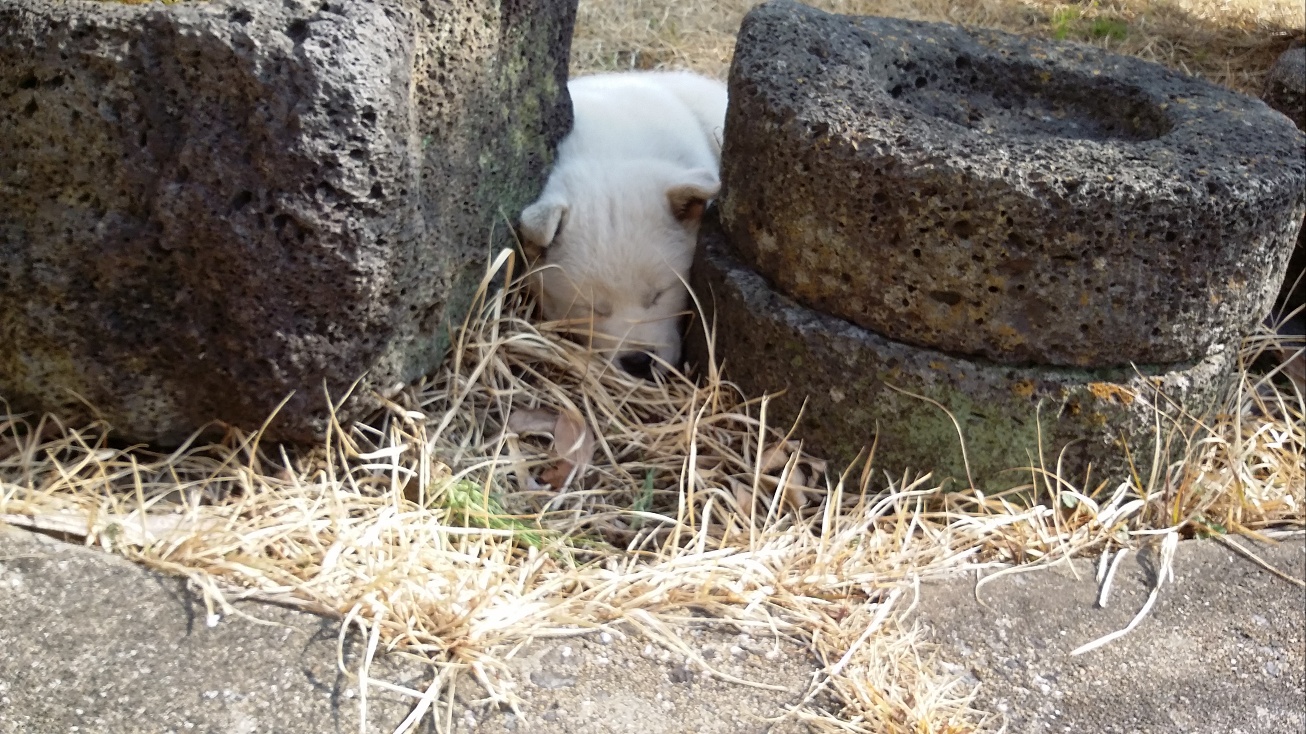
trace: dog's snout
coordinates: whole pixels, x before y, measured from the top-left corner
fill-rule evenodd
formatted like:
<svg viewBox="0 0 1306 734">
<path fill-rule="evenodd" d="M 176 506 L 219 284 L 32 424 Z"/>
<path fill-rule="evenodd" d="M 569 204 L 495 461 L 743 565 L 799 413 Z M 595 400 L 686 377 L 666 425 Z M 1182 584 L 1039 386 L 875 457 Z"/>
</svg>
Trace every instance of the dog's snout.
<svg viewBox="0 0 1306 734">
<path fill-rule="evenodd" d="M 651 355 L 645 352 L 634 352 L 625 354 L 619 357 L 617 361 L 620 367 L 625 371 L 633 376 L 648 379 L 652 377 L 652 359 Z"/>
</svg>

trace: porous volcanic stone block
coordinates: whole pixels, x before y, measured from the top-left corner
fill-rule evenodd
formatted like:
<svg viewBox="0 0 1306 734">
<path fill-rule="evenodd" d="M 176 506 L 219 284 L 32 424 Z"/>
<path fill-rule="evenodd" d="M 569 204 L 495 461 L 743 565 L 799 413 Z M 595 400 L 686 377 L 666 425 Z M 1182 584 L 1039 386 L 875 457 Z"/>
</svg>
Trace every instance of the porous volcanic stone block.
<svg viewBox="0 0 1306 734">
<path fill-rule="evenodd" d="M 1299 129 L 1306 131 L 1306 45 L 1297 45 L 1283 53 L 1269 72 L 1263 97 L 1269 105 L 1290 118 Z M 1296 312 L 1301 320 L 1306 321 L 1306 227 L 1300 234 L 1290 259 L 1275 307 L 1280 317 Z M 1302 142 L 1301 158 L 1306 159 L 1306 141 Z"/>
<path fill-rule="evenodd" d="M 900 476 L 903 470 L 933 471 L 936 481 L 950 476 L 965 484 L 968 466 L 977 487 L 988 490 L 1006 489 L 1031 481 L 1031 466 L 1061 471 L 1061 477 L 1079 486 L 1127 478 L 1129 454 L 1147 479 L 1156 450 L 1156 425 L 1162 429 L 1162 467 L 1183 449 L 1193 416 L 1201 416 L 1222 397 L 1233 373 L 1234 349 L 1216 350 L 1200 361 L 1157 367 L 1083 369 L 1063 367 L 1019 367 L 957 357 L 887 339 L 844 320 L 815 312 L 772 290 L 764 279 L 732 256 L 713 217 L 706 219 L 693 272 L 694 289 L 709 307 L 708 323 L 715 323 L 715 347 L 727 377 L 750 396 L 783 391 L 768 407 L 771 425 L 786 429 L 802 414 L 795 437 L 803 440 L 806 449 L 846 466 L 875 441 L 875 474 Z M 687 343 L 690 359 L 703 363 L 706 350 L 700 336 Z"/>
<path fill-rule="evenodd" d="M 1306 130 L 1306 45 L 1298 44 L 1282 53 L 1267 75 L 1263 99 L 1273 108 L 1290 118 L 1298 128 Z"/>
<path fill-rule="evenodd" d="M 1214 347 L 1236 341 L 1267 314 L 1306 209 L 1306 171 L 1301 133 L 1260 101 L 1147 62 L 1091 48 L 933 23 L 832 15 L 786 1 L 754 8 L 742 25 L 730 77 L 720 202 L 724 227 L 744 261 L 797 301 L 901 341 L 1006 363 L 1104 366 L 1198 360 Z"/>
<path fill-rule="evenodd" d="M 0 6 L 0 395 L 20 410 L 77 411 L 85 400 L 127 438 L 170 443 L 212 420 L 255 429 L 293 392 L 268 435 L 272 439 L 312 440 L 326 427 L 325 387 L 336 400 L 367 373 L 340 418 L 356 417 L 373 405 L 369 394 L 433 370 L 448 347 L 446 324 L 460 320 L 491 244 L 504 242 L 511 223 L 503 217 L 536 197 L 551 162 L 553 147 L 571 125 L 565 85 L 575 1 L 528 0 L 434 3 L 415 0 L 334 0 L 323 2 L 232 0 L 170 4 L 6 0 Z"/>
</svg>

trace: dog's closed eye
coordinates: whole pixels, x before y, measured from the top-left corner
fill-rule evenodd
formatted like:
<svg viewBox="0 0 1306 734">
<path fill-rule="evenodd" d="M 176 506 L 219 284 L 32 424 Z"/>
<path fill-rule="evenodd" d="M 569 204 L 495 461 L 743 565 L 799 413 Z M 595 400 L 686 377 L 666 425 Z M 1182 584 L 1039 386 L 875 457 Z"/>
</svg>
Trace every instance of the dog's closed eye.
<svg viewBox="0 0 1306 734">
<path fill-rule="evenodd" d="M 651 308 L 657 305 L 660 300 L 673 289 L 674 285 L 660 289 L 645 298 L 644 303 L 644 308 Z"/>
</svg>

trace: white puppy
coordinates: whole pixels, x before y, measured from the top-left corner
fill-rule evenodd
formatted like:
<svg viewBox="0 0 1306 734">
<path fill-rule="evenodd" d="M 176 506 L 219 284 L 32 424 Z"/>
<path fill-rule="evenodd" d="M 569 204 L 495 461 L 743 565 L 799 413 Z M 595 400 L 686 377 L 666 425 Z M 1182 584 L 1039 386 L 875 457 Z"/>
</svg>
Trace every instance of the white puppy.
<svg viewBox="0 0 1306 734">
<path fill-rule="evenodd" d="M 646 375 L 652 365 L 650 354 L 675 367 L 680 357 L 680 322 L 690 306 L 686 284 L 705 203 L 718 193 L 721 140 L 727 101 L 724 83 L 686 72 L 631 72 L 580 77 L 568 83 L 575 119 L 573 130 L 559 145 L 556 164 L 538 200 L 523 211 L 520 220 L 523 243 L 543 256 L 532 282 L 546 319 L 571 321 L 595 348 L 609 351 L 627 372 Z"/>
</svg>

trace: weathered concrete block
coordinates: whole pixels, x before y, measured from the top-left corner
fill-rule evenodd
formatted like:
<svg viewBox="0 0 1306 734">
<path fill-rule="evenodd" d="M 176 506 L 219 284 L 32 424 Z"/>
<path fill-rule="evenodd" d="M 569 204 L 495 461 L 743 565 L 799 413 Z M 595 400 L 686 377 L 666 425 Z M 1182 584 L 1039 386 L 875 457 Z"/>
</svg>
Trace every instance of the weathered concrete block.
<svg viewBox="0 0 1306 734">
<path fill-rule="evenodd" d="M 754 9 L 743 22 L 732 67 L 723 157 L 721 219 L 741 257 L 781 290 L 807 306 L 842 317 L 895 340 L 1008 363 L 1095 366 L 1186 361 L 1240 338 L 1268 312 L 1306 208 L 1306 164 L 1301 133 L 1260 101 L 1135 58 L 1085 46 L 1044 42 L 1001 33 L 884 18 L 835 16 L 790 2 L 771 2 Z"/>
<path fill-rule="evenodd" d="M 417 0 L 333 0 L 325 2 L 230 0 L 162 5 L 8 0 L 0 6 L 0 299 L 0 394 L 21 409 L 73 411 L 85 400 L 127 437 L 167 443 L 213 420 L 255 429 L 293 391 L 268 435 L 275 439 L 312 439 L 325 427 L 324 386 L 336 400 L 367 373 L 342 418 L 357 416 L 373 404 L 367 394 L 431 371 L 447 349 L 446 323 L 460 319 L 496 230 L 502 244 L 513 213 L 535 197 L 551 162 L 553 147 L 571 125 L 565 86 L 575 1 L 524 0 L 434 3 Z"/>
<path fill-rule="evenodd" d="M 1059 459 L 1064 479 L 1082 483 L 1091 464 L 1091 482 L 1128 477 L 1130 454 L 1143 472 L 1150 472 L 1159 422 L 1165 462 L 1176 459 L 1193 420 L 1219 401 L 1233 372 L 1234 349 L 1215 350 L 1202 360 L 1180 364 L 1087 370 L 1063 367 L 1019 367 L 969 359 L 893 341 L 838 318 L 815 312 L 774 291 L 759 275 L 732 256 L 714 216 L 706 219 L 693 272 L 693 288 L 710 308 L 707 319 L 716 326 L 715 347 L 730 380 L 750 395 L 787 391 L 769 404 L 770 423 L 786 429 L 803 411 L 795 436 L 804 440 L 805 449 L 845 465 L 876 441 L 875 467 L 896 474 L 908 468 L 967 481 L 962 436 L 972 479 L 983 489 L 1006 489 L 1031 480 L 1030 466 L 1040 466 L 1040 446 L 1048 471 L 1055 471 Z M 687 343 L 690 359 L 703 363 L 706 350 L 700 336 Z"/>
</svg>

